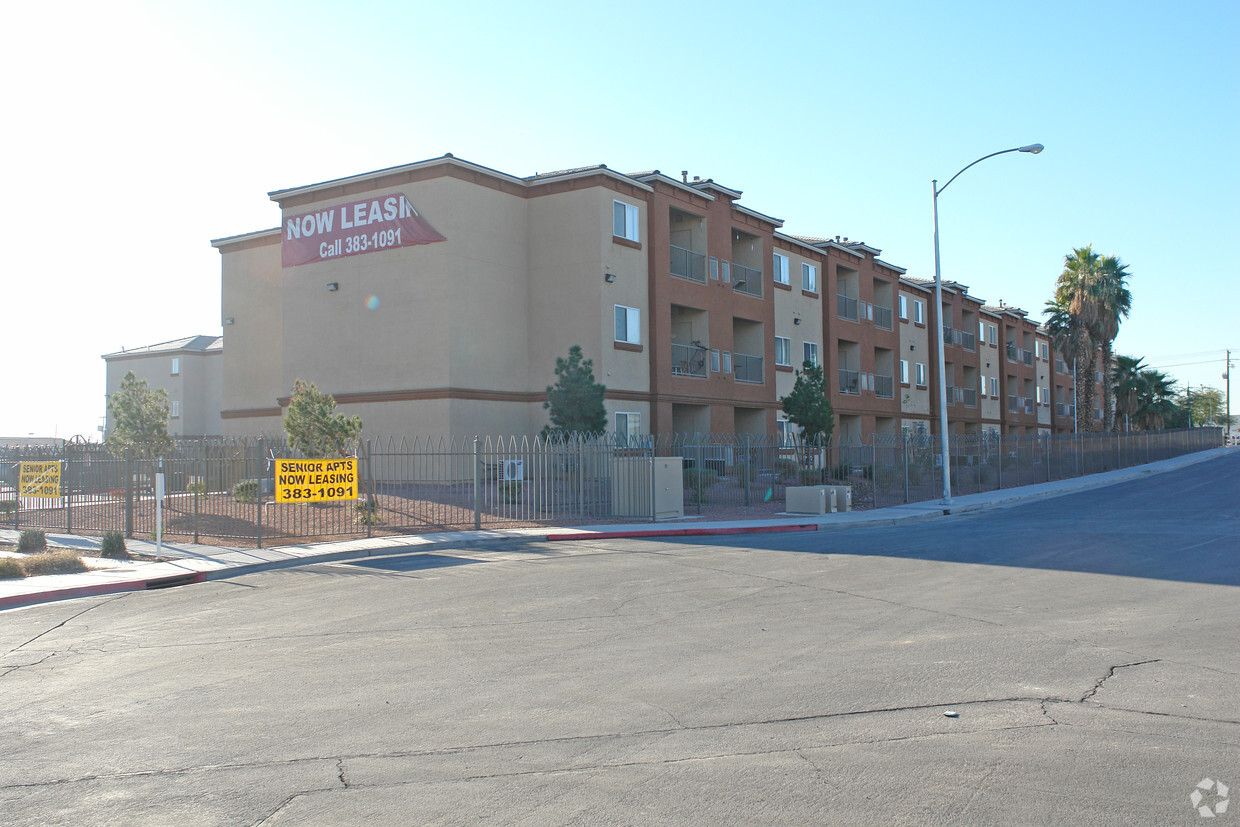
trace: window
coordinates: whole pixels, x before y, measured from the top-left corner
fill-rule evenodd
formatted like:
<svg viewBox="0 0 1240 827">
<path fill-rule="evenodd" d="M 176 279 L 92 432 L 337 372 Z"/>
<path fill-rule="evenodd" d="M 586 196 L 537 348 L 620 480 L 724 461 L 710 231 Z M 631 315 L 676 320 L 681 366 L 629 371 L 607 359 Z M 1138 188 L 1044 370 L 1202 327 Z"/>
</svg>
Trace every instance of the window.
<svg viewBox="0 0 1240 827">
<path fill-rule="evenodd" d="M 811 292 L 817 292 L 817 269 L 815 265 L 802 263 L 802 272 L 803 290 Z"/>
<path fill-rule="evenodd" d="M 615 341 L 633 344 L 640 344 L 640 309 L 619 305 L 615 305 Z"/>
<path fill-rule="evenodd" d="M 640 436 L 640 413 L 634 412 L 616 412 L 616 433 L 618 446 L 623 446 Z"/>
<path fill-rule="evenodd" d="M 719 260 L 717 257 L 711 256 L 709 261 L 710 273 L 710 280 L 718 280 L 719 276 Z"/>
<path fill-rule="evenodd" d="M 721 269 L 722 275 L 722 280 L 724 284 L 731 284 L 730 263 L 728 260 L 723 260 Z"/>
<path fill-rule="evenodd" d="M 916 363 L 916 384 L 919 386 L 924 386 L 927 384 L 926 377 L 926 365 L 923 363 Z"/>
<path fill-rule="evenodd" d="M 817 343 L 811 342 L 804 342 L 804 361 L 810 362 L 817 367 L 818 364 L 818 347 Z"/>
<path fill-rule="evenodd" d="M 908 362 L 905 360 L 900 360 L 900 380 L 902 384 L 908 384 L 909 380 L 909 371 Z"/>
<path fill-rule="evenodd" d="M 777 336 L 775 338 L 775 365 L 791 366 L 791 355 L 790 338 Z"/>
<path fill-rule="evenodd" d="M 924 303 L 920 300 L 914 300 L 914 322 L 920 324 L 924 324 Z"/>
<path fill-rule="evenodd" d="M 997 329 L 995 325 L 988 325 L 988 344 L 992 346 L 997 346 Z"/>
<path fill-rule="evenodd" d="M 613 235 L 636 242 L 640 241 L 638 226 L 638 207 L 617 200 L 613 202 Z"/>
<path fill-rule="evenodd" d="M 792 423 L 786 419 L 777 419 L 777 430 L 778 442 L 781 447 L 792 445 L 792 438 L 794 433 Z"/>
<path fill-rule="evenodd" d="M 773 255 L 773 268 L 774 282 L 785 285 L 789 284 L 789 261 L 788 257 L 775 252 Z"/>
<path fill-rule="evenodd" d="M 979 397 L 986 397 L 987 393 L 987 388 L 986 377 L 982 376 L 980 379 L 980 386 Z"/>
<path fill-rule="evenodd" d="M 979 321 L 978 343 L 981 344 L 986 342 L 985 333 L 985 324 Z"/>
<path fill-rule="evenodd" d="M 726 351 L 722 351 L 722 372 L 726 374 L 732 374 L 732 355 L 730 351 L 724 350 Z"/>
<path fill-rule="evenodd" d="M 179 357 L 173 357 L 171 361 L 171 375 L 178 375 L 180 372 L 180 362 Z"/>
<path fill-rule="evenodd" d="M 990 397 L 999 398 L 999 382 L 997 377 L 989 377 L 990 387 Z"/>
<path fill-rule="evenodd" d="M 174 418 L 179 417 L 180 413 L 180 406 L 178 400 L 172 400 L 170 403 L 170 417 Z"/>
<path fill-rule="evenodd" d="M 720 357 L 720 351 L 717 349 L 711 349 L 711 371 L 716 373 L 720 372 L 720 366 L 721 362 Z"/>
<path fill-rule="evenodd" d="M 901 295 L 898 302 L 899 312 L 899 318 L 903 320 L 908 320 L 907 305 L 907 296 Z"/>
</svg>

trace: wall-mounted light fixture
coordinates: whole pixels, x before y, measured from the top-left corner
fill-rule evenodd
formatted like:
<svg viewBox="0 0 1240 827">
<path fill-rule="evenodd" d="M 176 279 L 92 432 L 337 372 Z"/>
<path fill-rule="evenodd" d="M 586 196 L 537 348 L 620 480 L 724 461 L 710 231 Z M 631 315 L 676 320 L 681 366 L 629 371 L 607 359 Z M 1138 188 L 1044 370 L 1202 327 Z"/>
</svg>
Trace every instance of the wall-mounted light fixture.
<svg viewBox="0 0 1240 827">
<path fill-rule="evenodd" d="M 334 292 L 338 291 L 339 287 L 338 282 L 330 282 L 326 284 L 328 292 Z"/>
<path fill-rule="evenodd" d="M 794 325 L 800 325 L 802 320 L 799 318 L 794 318 Z"/>
<path fill-rule="evenodd" d="M 227 317 L 224 321 L 225 325 L 232 325 L 236 322 L 235 321 L 234 317 Z"/>
<path fill-rule="evenodd" d="M 616 274 L 610 272 L 606 272 L 604 276 L 605 281 L 610 284 L 615 282 L 617 277 Z"/>
</svg>

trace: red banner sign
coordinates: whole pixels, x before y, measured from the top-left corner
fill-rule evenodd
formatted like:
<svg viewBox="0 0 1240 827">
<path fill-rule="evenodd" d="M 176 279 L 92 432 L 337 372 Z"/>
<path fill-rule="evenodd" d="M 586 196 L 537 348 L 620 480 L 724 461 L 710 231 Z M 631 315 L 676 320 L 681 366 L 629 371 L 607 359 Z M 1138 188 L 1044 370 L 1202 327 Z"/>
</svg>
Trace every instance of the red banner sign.
<svg viewBox="0 0 1240 827">
<path fill-rule="evenodd" d="M 394 193 L 286 218 L 282 243 L 282 266 L 291 267 L 342 257 L 395 248 L 427 244 L 447 240 L 421 217 L 403 193 Z"/>
</svg>

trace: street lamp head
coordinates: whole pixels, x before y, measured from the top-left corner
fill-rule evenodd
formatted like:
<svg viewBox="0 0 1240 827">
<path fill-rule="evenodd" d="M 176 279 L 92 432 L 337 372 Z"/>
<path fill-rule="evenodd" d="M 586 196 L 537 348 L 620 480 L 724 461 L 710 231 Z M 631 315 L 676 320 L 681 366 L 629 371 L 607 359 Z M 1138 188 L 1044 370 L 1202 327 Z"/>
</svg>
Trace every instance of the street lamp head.
<svg viewBox="0 0 1240 827">
<path fill-rule="evenodd" d="M 1044 145 L 1037 143 L 1030 145 L 1019 147 L 1019 151 L 1024 153 L 1037 154 L 1044 150 Z"/>
</svg>

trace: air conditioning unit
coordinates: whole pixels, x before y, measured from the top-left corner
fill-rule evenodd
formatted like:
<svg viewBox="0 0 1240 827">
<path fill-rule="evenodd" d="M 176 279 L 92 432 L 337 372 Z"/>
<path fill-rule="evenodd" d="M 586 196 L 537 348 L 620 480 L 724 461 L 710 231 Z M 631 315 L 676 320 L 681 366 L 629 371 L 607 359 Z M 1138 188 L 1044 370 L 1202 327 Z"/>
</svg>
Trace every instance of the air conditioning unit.
<svg viewBox="0 0 1240 827">
<path fill-rule="evenodd" d="M 523 481 L 524 477 L 523 470 L 523 460 L 517 459 L 507 459 L 502 461 L 501 477 L 503 481 L 507 482 L 516 481 Z"/>
</svg>

